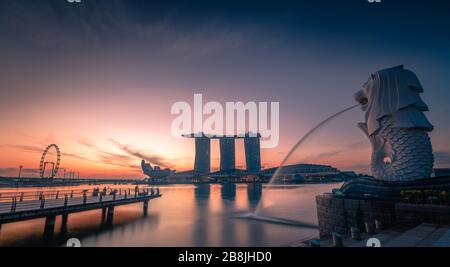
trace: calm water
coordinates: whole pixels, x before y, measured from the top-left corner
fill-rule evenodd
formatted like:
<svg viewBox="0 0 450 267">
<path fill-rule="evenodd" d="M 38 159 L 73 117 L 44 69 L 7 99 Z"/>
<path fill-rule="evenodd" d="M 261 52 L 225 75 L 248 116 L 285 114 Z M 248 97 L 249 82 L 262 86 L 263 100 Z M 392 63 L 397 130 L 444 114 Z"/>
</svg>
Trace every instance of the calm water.
<svg viewBox="0 0 450 267">
<path fill-rule="evenodd" d="M 60 246 L 69 238 L 79 238 L 84 246 L 201 246 L 231 246 L 235 247 L 246 246 L 282 246 L 297 241 L 317 237 L 319 232 L 314 229 L 242 219 L 237 217 L 252 211 L 261 200 L 261 210 L 260 214 L 280 218 L 310 223 L 317 224 L 315 196 L 340 186 L 330 184 L 283 187 L 261 187 L 261 185 L 205 185 L 195 186 L 187 185 L 167 186 L 159 187 L 164 197 L 150 201 L 148 217 L 144 217 L 142 211 L 142 204 L 138 204 L 119 207 L 115 208 L 114 227 L 107 229 L 101 226 L 101 211 L 92 211 L 69 215 L 67 233 L 60 232 L 60 218 L 57 219 L 55 238 L 51 245 Z M 3 225 L 0 234 L 0 246 L 39 246 L 44 244 L 42 236 L 44 224 L 44 219 L 23 222 Z"/>
</svg>

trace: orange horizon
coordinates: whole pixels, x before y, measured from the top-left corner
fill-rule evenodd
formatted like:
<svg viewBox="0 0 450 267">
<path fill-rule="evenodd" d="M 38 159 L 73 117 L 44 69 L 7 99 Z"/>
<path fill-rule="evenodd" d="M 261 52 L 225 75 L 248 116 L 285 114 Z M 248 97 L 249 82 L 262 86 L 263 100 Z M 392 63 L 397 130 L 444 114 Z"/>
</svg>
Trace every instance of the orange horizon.
<svg viewBox="0 0 450 267">
<path fill-rule="evenodd" d="M 117 146 L 109 146 L 108 142 L 96 145 L 86 140 L 78 140 L 69 144 L 64 142 L 60 149 L 62 154 L 60 168 L 57 177 L 62 177 L 66 169 L 66 179 L 71 171 L 75 172 L 75 177 L 80 173 L 80 178 L 144 178 L 140 165 L 142 158 L 154 166 L 159 166 L 163 168 L 169 168 L 178 172 L 193 170 L 195 152 L 194 143 L 186 139 L 176 140 L 181 144 L 178 150 L 168 151 L 160 156 L 130 145 L 124 145 L 114 140 Z M 2 145 L 2 154 L 0 155 L 2 172 L 0 176 L 7 177 L 17 177 L 19 173 L 19 166 L 23 166 L 21 177 L 38 177 L 39 164 L 42 153 L 46 145 L 35 144 L 29 145 Z M 323 153 L 324 150 L 316 149 L 326 156 L 322 157 L 313 153 L 304 153 L 285 164 L 308 163 L 330 165 L 340 169 L 355 163 L 353 158 L 355 154 L 342 153 L 334 155 L 330 153 Z M 265 169 L 279 166 L 287 153 L 279 149 L 265 149 L 261 150 L 262 165 Z M 211 171 L 219 170 L 220 159 L 219 144 L 213 142 L 211 148 Z M 245 154 L 242 143 L 236 142 L 236 166 L 240 169 L 245 169 Z M 367 158 L 367 153 L 364 149 L 359 152 L 359 157 Z M 51 161 L 55 156 L 51 150 L 47 157 Z M 44 138 L 49 141 L 53 138 Z M 342 170 L 351 170 L 349 167 Z M 161 163 L 165 164 L 156 164 L 155 161 Z M 299 160 L 304 158 L 304 162 Z"/>
</svg>

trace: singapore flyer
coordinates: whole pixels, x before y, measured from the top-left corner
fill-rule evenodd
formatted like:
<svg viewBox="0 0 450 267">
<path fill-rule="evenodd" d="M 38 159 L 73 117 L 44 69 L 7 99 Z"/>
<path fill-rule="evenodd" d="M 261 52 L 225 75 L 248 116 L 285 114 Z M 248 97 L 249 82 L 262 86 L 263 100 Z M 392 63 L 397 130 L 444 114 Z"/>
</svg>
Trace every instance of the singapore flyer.
<svg viewBox="0 0 450 267">
<path fill-rule="evenodd" d="M 41 158 L 40 163 L 40 178 L 45 179 L 43 178 L 53 179 L 57 175 L 60 165 L 61 155 L 59 147 L 55 144 L 50 144 L 44 151 Z M 56 152 L 56 160 L 54 159 L 48 159 L 48 155 L 55 152 Z M 51 170 L 50 172 L 46 172 L 47 168 L 50 164 Z"/>
</svg>

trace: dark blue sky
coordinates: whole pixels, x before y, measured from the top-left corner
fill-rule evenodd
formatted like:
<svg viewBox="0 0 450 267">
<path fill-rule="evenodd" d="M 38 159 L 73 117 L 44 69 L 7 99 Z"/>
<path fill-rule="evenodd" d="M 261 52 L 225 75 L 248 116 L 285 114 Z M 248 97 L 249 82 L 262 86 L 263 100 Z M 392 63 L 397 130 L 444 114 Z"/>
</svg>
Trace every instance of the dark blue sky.
<svg viewBox="0 0 450 267">
<path fill-rule="evenodd" d="M 14 17 L 19 20 L 16 25 L 32 26 L 34 18 L 26 15 L 31 14 L 57 19 L 57 23 L 68 31 L 81 30 L 76 20 L 81 19 L 100 33 L 114 34 L 119 12 L 121 19 L 126 19 L 139 25 L 148 25 L 169 21 L 171 25 L 181 31 L 190 31 L 211 22 L 221 23 L 222 27 L 234 28 L 249 25 L 257 25 L 269 32 L 288 35 L 292 38 L 301 38 L 305 32 L 317 38 L 344 40 L 348 42 L 361 42 L 362 47 L 369 41 L 375 45 L 400 46 L 399 42 L 413 42 L 413 47 L 434 48 L 447 46 L 450 42 L 450 34 L 448 13 L 450 9 L 449 1 L 399 0 L 385 0 L 381 3 L 371 4 L 365 0 L 277 1 L 224 1 L 218 0 L 210 1 L 187 0 L 183 1 L 113 0 L 85 0 L 80 4 L 71 4 L 63 0 L 2 0 L 0 4 L 0 13 L 2 17 Z M 9 32 L 8 23 L 0 28 L 12 38 L 21 32 Z"/>
</svg>

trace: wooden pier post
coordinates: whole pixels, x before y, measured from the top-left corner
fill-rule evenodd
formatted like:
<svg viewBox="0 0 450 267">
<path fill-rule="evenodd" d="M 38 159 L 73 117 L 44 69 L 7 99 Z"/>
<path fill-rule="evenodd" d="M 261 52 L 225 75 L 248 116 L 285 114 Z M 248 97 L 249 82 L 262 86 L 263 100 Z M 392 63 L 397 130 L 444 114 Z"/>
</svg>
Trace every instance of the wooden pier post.
<svg viewBox="0 0 450 267">
<path fill-rule="evenodd" d="M 46 217 L 46 218 L 44 230 L 44 239 L 47 241 L 49 241 L 53 239 L 55 223 L 56 221 L 56 216 L 52 216 L 54 215 Z"/>
<path fill-rule="evenodd" d="M 112 207 L 108 207 L 107 213 L 106 224 L 108 226 L 112 226 L 113 224 L 114 210 L 114 206 L 110 206 Z"/>
<path fill-rule="evenodd" d="M 65 214 L 62 214 L 61 232 L 66 232 L 67 228 L 68 216 L 70 215 L 67 213 L 63 213 Z"/>
<path fill-rule="evenodd" d="M 107 208 L 105 207 L 106 208 L 102 208 L 101 222 L 102 226 L 105 225 L 106 221 L 106 218 Z"/>
<path fill-rule="evenodd" d="M 147 200 L 143 202 L 143 212 L 144 216 L 147 216 L 148 212 L 149 201 Z"/>
</svg>

